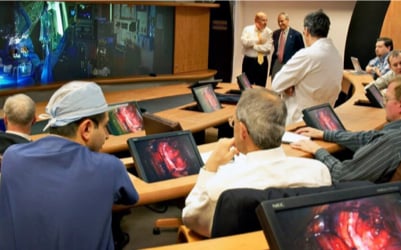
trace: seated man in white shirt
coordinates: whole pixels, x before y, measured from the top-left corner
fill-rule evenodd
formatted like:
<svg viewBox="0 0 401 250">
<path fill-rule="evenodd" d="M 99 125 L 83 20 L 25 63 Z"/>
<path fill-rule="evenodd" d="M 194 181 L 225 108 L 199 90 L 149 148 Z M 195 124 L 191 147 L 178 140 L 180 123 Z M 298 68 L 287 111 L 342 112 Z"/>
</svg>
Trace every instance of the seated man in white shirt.
<svg viewBox="0 0 401 250">
<path fill-rule="evenodd" d="M 323 164 L 313 159 L 286 156 L 281 146 L 282 138 L 285 131 L 285 123 L 287 112 L 285 104 L 275 92 L 264 88 L 252 88 L 244 91 L 237 105 L 236 111 L 230 123 L 234 130 L 234 138 L 228 139 L 220 139 L 215 149 L 211 154 L 205 165 L 200 171 L 196 184 L 186 200 L 182 215 L 184 224 L 191 229 L 204 236 L 210 237 L 213 218 L 217 201 L 221 193 L 227 189 L 248 188 L 265 189 L 269 187 L 310 187 L 331 185 L 331 177 L 327 167 Z"/>
</svg>

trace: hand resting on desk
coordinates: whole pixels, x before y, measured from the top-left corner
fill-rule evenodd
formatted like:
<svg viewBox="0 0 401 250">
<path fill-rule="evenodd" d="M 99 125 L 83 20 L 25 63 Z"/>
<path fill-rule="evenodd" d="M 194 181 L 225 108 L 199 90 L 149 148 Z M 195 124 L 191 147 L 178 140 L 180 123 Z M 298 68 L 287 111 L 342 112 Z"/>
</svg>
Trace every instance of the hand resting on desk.
<svg viewBox="0 0 401 250">
<path fill-rule="evenodd" d="M 291 148 L 302 150 L 309 153 L 315 154 L 317 150 L 318 150 L 322 147 L 321 146 L 311 140 L 300 140 L 290 144 Z M 323 139 L 323 131 L 314 128 L 308 127 L 304 127 L 297 130 L 296 129 L 296 133 L 316 139 Z"/>
</svg>

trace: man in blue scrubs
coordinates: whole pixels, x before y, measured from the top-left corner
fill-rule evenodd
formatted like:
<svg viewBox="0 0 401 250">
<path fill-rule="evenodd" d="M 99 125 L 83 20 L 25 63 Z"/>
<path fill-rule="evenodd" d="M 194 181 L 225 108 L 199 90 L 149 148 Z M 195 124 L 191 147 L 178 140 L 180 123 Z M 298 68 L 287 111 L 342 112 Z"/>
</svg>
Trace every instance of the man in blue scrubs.
<svg viewBox="0 0 401 250">
<path fill-rule="evenodd" d="M 125 204 L 135 204 L 139 197 L 127 173 L 125 167 L 119 159 L 111 155 L 98 152 L 108 137 L 106 126 L 108 119 L 108 106 L 100 87 L 92 82 L 84 82 L 74 81 L 63 86 L 54 93 L 46 107 L 46 111 L 50 117 L 48 125 L 50 135 L 30 143 L 18 144 L 10 146 L 3 156 L 2 167 L 2 175 L 0 185 L 0 249 L 39 249 L 43 250 L 66 249 L 114 249 L 111 223 L 112 219 L 112 207 L 114 203 Z"/>
</svg>

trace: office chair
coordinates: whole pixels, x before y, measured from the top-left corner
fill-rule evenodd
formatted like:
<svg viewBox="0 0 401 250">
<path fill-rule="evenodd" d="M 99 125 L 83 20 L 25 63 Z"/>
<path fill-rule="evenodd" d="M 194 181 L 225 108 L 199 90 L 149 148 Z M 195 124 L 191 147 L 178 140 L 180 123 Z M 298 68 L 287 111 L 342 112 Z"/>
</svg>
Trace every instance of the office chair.
<svg viewBox="0 0 401 250">
<path fill-rule="evenodd" d="M 220 196 L 217 202 L 212 227 L 211 238 L 221 237 L 226 236 L 245 233 L 260 230 L 262 229 L 256 214 L 255 209 L 262 201 L 304 195 L 313 193 L 317 193 L 363 185 L 373 185 L 373 183 L 368 181 L 353 181 L 351 182 L 335 183 L 331 186 L 313 187 L 283 188 L 269 188 L 262 190 L 247 188 L 232 189 L 224 191 Z"/>
</svg>

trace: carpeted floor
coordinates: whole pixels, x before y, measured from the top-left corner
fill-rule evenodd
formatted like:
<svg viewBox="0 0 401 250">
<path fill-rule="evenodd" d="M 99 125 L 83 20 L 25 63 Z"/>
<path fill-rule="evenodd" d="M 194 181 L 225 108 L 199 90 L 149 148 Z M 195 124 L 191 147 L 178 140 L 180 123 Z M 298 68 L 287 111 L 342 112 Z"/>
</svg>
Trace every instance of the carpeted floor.
<svg viewBox="0 0 401 250">
<path fill-rule="evenodd" d="M 167 245 L 177 243 L 177 228 L 166 229 L 162 229 L 159 235 L 153 234 L 154 223 L 157 219 L 164 218 L 177 218 L 181 217 L 181 210 L 184 204 L 184 198 L 181 199 L 159 204 L 154 204 L 150 206 L 142 206 L 131 209 L 131 213 L 125 216 L 124 217 L 121 224 L 122 229 L 130 235 L 130 241 L 124 248 L 124 250 L 129 250 L 146 248 Z M 205 137 L 206 143 L 217 141 L 217 129 L 213 128 L 206 129 Z"/>
<path fill-rule="evenodd" d="M 164 218 L 168 218 L 181 217 L 181 208 L 172 203 L 167 204 L 167 209 L 165 213 L 160 213 L 153 211 L 147 207 L 143 206 L 138 207 L 131 209 L 131 213 L 123 218 L 121 225 L 124 232 L 127 232 L 130 236 L 130 240 L 128 244 L 124 248 L 124 250 L 140 249 L 145 248 L 167 245 L 177 243 L 177 228 L 165 229 L 161 229 L 160 234 L 158 235 L 153 234 L 154 223 L 157 219 Z"/>
</svg>

